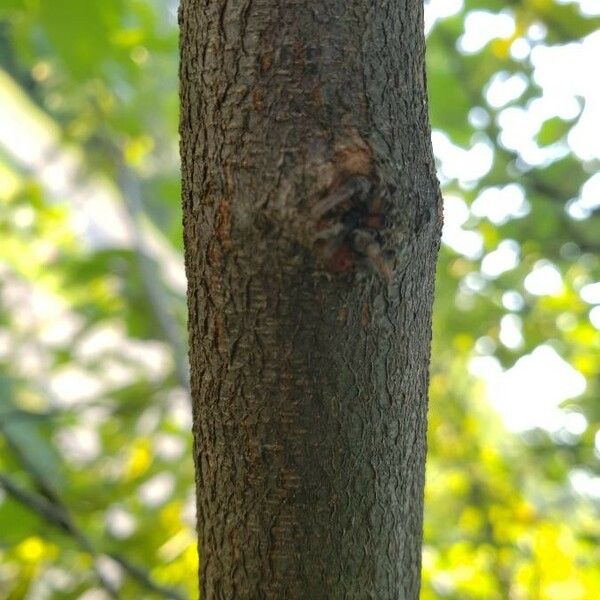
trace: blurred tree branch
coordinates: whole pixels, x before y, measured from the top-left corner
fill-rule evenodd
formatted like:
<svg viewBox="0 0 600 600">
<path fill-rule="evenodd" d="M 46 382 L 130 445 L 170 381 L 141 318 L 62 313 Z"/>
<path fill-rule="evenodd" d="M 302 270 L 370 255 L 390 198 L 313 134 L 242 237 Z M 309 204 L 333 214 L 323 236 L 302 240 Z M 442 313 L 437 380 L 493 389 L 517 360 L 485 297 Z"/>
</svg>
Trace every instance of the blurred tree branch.
<svg viewBox="0 0 600 600">
<path fill-rule="evenodd" d="M 119 159 L 119 184 L 129 220 L 129 225 L 137 258 L 150 305 L 164 336 L 171 346 L 174 353 L 175 367 L 180 386 L 189 392 L 189 373 L 186 349 L 180 334 L 180 328 L 170 309 L 168 299 L 160 281 L 156 276 L 157 266 L 150 250 L 141 232 L 140 221 L 144 212 L 140 181 L 130 168 L 126 166 L 123 157 Z"/>
<path fill-rule="evenodd" d="M 73 538 L 80 548 L 94 559 L 103 555 L 107 556 L 119 564 L 128 575 L 146 589 L 164 598 L 171 600 L 184 600 L 184 596 L 174 590 L 156 583 L 147 572 L 117 553 L 104 553 L 97 550 L 86 535 L 76 526 L 66 507 L 62 503 L 58 504 L 43 497 L 24 489 L 4 474 L 0 473 L 0 486 L 15 500 L 39 516 L 48 523 Z M 94 561 L 94 569 L 100 583 L 113 598 L 119 598 L 118 589 L 105 576 Z M 57 497 L 57 502 L 61 501 Z"/>
<path fill-rule="evenodd" d="M 9 495 L 21 504 L 36 513 L 46 521 L 74 539 L 81 549 L 88 553 L 95 559 L 99 555 L 86 536 L 77 528 L 66 509 L 61 505 L 57 505 L 39 495 L 34 494 L 22 488 L 5 475 L 0 473 L 0 484 Z M 111 581 L 101 572 L 94 559 L 94 570 L 101 585 L 112 597 L 118 599 L 119 595 L 118 591 Z"/>
</svg>

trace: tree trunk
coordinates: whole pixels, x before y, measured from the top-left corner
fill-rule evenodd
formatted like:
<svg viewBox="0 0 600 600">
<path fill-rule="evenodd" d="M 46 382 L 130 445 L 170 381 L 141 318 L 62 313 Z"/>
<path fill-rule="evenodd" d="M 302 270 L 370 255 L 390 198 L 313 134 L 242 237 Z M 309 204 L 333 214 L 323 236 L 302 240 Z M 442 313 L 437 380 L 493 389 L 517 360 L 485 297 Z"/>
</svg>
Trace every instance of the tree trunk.
<svg viewBox="0 0 600 600">
<path fill-rule="evenodd" d="M 419 594 L 428 378 L 434 272 L 441 225 L 439 192 L 432 159 L 424 70 L 424 41 L 421 0 L 367 2 L 355 0 L 181 0 L 181 139 L 185 248 L 188 289 L 191 376 L 193 401 L 201 598 L 297 598 L 416 599 Z"/>
</svg>

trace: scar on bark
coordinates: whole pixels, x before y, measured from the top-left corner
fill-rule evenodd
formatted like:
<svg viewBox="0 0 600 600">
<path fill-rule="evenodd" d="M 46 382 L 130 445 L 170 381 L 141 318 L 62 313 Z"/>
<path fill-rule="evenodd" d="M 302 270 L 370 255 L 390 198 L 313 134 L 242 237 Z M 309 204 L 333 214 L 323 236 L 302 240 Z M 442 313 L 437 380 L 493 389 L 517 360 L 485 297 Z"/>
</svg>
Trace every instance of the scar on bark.
<svg viewBox="0 0 600 600">
<path fill-rule="evenodd" d="M 223 198 L 217 208 L 215 223 L 215 228 L 218 238 L 224 249 L 229 249 L 231 246 L 231 209 L 229 201 L 225 198 Z"/>
<path fill-rule="evenodd" d="M 340 273 L 349 272 L 367 265 L 381 276 L 385 281 L 389 281 L 393 274 L 392 262 L 383 250 L 383 232 L 386 226 L 384 199 L 392 190 L 380 183 L 376 171 L 373 153 L 370 145 L 353 129 L 347 137 L 335 143 L 331 159 L 317 160 L 314 169 L 316 175 L 318 192 L 309 212 L 313 226 L 313 242 L 317 253 L 329 270 Z"/>
</svg>

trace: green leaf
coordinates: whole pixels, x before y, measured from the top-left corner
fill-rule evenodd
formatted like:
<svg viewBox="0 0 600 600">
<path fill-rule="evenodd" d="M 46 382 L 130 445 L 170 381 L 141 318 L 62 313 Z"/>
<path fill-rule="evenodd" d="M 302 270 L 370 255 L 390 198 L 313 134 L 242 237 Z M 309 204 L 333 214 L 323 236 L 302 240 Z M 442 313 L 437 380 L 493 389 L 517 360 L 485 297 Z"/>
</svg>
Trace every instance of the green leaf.
<svg viewBox="0 0 600 600">
<path fill-rule="evenodd" d="M 20 465 L 28 473 L 43 482 L 50 489 L 59 489 L 64 487 L 64 481 L 60 458 L 48 435 L 48 422 L 44 417 L 21 409 L 13 402 L 12 397 L 15 391 L 15 384 L 9 379 L 5 377 L 0 377 L 0 432 Z"/>
<path fill-rule="evenodd" d="M 567 134 L 571 127 L 572 123 L 564 120 L 559 117 L 554 117 L 544 122 L 536 137 L 537 142 L 542 146 L 546 146 L 554 143 L 562 139 Z"/>
</svg>

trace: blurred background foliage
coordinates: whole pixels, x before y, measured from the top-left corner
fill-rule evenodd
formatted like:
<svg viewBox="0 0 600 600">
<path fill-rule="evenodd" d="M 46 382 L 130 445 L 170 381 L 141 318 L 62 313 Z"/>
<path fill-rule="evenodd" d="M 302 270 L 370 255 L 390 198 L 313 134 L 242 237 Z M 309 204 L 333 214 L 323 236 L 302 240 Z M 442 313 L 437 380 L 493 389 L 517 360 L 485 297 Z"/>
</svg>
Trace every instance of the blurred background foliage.
<svg viewBox="0 0 600 600">
<path fill-rule="evenodd" d="M 1 0 L 0 21 L 0 599 L 196 598 L 196 556 L 194 537 L 193 475 L 185 342 L 185 279 L 183 274 L 177 138 L 177 2 L 173 0 Z M 597 80 L 600 10 L 597 0 L 431 0 L 425 3 L 433 141 L 445 199 L 445 229 L 438 271 L 433 352 L 425 534 L 423 599 L 597 599 L 600 588 L 600 265 L 600 87 Z"/>
</svg>

